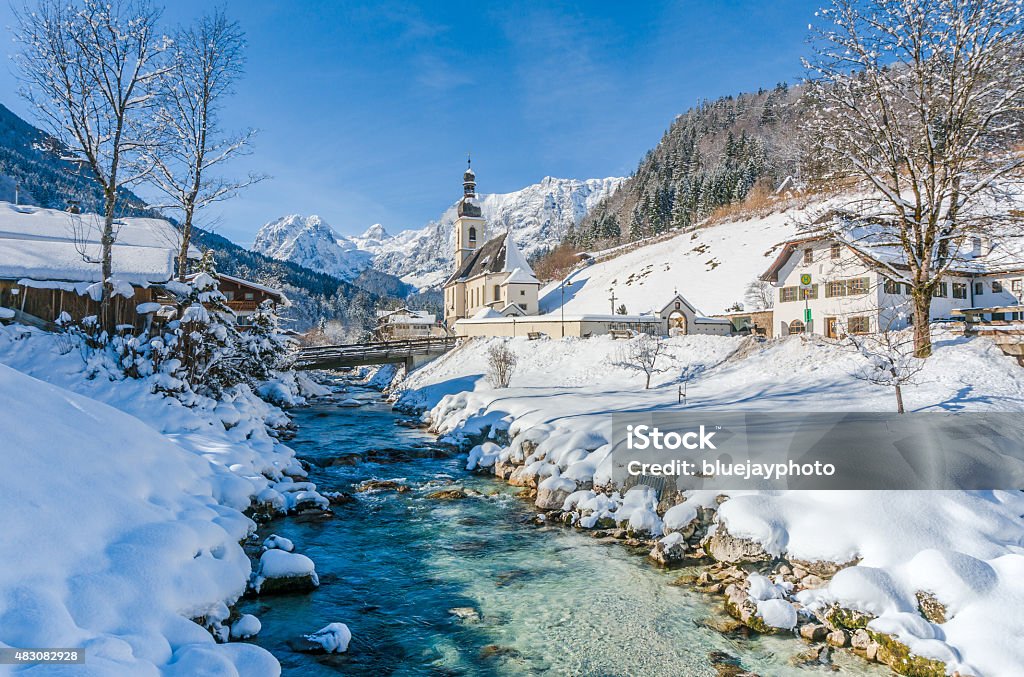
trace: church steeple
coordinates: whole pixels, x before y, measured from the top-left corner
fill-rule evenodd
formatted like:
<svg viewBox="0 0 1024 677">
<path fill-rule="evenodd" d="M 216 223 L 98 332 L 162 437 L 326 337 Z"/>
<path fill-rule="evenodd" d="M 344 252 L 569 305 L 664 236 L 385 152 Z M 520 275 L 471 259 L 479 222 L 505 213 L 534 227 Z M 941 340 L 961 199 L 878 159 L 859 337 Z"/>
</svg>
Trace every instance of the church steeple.
<svg viewBox="0 0 1024 677">
<path fill-rule="evenodd" d="M 464 195 L 458 204 L 457 211 L 458 218 L 455 223 L 456 235 L 455 261 L 457 269 L 461 267 L 463 263 L 472 251 L 476 249 L 484 240 L 485 221 L 482 217 L 482 209 L 477 201 L 475 172 L 471 169 L 471 159 L 467 157 L 467 167 L 463 176 Z"/>
<path fill-rule="evenodd" d="M 475 198 L 476 196 L 475 190 L 476 184 L 475 174 L 471 167 L 471 157 L 467 155 L 467 168 L 464 174 L 463 180 L 464 188 L 464 198 Z"/>
</svg>

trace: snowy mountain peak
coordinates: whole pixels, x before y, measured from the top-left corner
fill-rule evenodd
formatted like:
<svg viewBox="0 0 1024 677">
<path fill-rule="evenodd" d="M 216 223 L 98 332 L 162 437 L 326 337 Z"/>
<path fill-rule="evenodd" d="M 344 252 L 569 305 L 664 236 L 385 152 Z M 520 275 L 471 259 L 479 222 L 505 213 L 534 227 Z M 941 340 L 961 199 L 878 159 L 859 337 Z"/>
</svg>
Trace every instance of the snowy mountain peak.
<svg viewBox="0 0 1024 677">
<path fill-rule="evenodd" d="M 382 224 L 377 223 L 369 227 L 360 237 L 360 239 L 367 240 L 376 240 L 378 241 L 383 240 L 389 237 L 389 235 Z"/>
<path fill-rule="evenodd" d="M 453 264 L 454 221 L 457 217 L 457 201 L 437 219 L 418 230 L 407 230 L 391 236 L 380 223 L 372 225 L 360 236 L 342 237 L 318 216 L 291 215 L 272 221 L 261 228 L 256 237 L 254 250 L 280 260 L 289 260 L 312 269 L 349 280 L 368 267 L 394 275 L 419 288 L 436 288 L 447 277 Z M 511 193 L 479 195 L 476 200 L 487 223 L 487 238 L 509 232 L 525 258 L 530 258 L 556 245 L 571 226 L 579 223 L 588 211 L 602 199 L 614 193 L 626 179 L 620 178 L 587 179 L 561 179 L 549 176 L 535 184 Z"/>
<path fill-rule="evenodd" d="M 329 224 L 318 215 L 305 216 L 294 214 L 271 221 L 259 229 L 252 250 L 279 260 L 286 260 L 347 280 L 353 279 L 372 262 L 372 255 L 362 250 L 352 241 L 337 234 Z"/>
</svg>

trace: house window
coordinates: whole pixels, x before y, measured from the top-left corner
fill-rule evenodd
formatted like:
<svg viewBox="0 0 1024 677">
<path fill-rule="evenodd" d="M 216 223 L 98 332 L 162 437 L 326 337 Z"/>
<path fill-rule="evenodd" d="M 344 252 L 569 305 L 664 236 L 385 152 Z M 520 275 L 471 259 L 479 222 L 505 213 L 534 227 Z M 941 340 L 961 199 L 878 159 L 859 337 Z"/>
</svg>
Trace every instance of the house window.
<svg viewBox="0 0 1024 677">
<path fill-rule="evenodd" d="M 869 316 L 854 316 L 849 318 L 848 323 L 848 331 L 852 334 L 862 334 L 870 332 L 870 320 Z"/>
<path fill-rule="evenodd" d="M 1011 291 L 1014 293 L 1020 293 L 1022 290 L 1022 279 L 1015 279 L 1011 281 Z"/>
<path fill-rule="evenodd" d="M 228 290 L 227 290 L 223 292 L 226 300 L 229 301 L 233 301 L 234 299 L 234 291 Z"/>
<path fill-rule="evenodd" d="M 254 293 L 250 292 L 246 292 L 244 295 L 245 300 L 254 300 Z"/>
<path fill-rule="evenodd" d="M 470 227 L 468 233 L 468 239 L 470 243 L 475 243 L 477 239 L 477 232 L 475 227 Z"/>
<path fill-rule="evenodd" d="M 527 312 L 528 307 L 526 303 L 521 303 L 517 305 L 525 312 L 526 310 Z"/>
<path fill-rule="evenodd" d="M 885 279 L 883 285 L 883 289 L 884 293 L 892 295 L 899 295 L 901 292 L 901 287 L 900 283 L 889 279 Z"/>
<path fill-rule="evenodd" d="M 868 292 L 869 285 L 870 283 L 869 278 L 863 277 L 861 278 L 855 278 L 848 280 L 847 290 L 847 294 L 850 295 L 864 294 Z"/>
<path fill-rule="evenodd" d="M 948 296 L 948 283 L 944 282 L 940 282 L 938 285 L 936 285 L 933 291 L 933 297 L 938 298 L 944 298 Z"/>
<path fill-rule="evenodd" d="M 983 282 L 974 282 L 974 291 L 975 295 L 982 295 L 984 292 Z"/>
<path fill-rule="evenodd" d="M 825 294 L 826 298 L 838 297 L 846 295 L 846 280 L 836 280 L 827 282 L 826 285 Z"/>
<path fill-rule="evenodd" d="M 525 296 L 525 290 L 520 290 L 520 294 L 521 296 Z"/>
<path fill-rule="evenodd" d="M 780 302 L 787 302 L 796 301 L 798 298 L 798 293 L 799 287 L 793 286 L 784 287 L 779 290 L 780 296 Z"/>
<path fill-rule="evenodd" d="M 967 292 L 968 288 L 966 283 L 957 283 L 953 282 L 952 285 L 952 295 L 954 299 L 967 299 Z"/>
<path fill-rule="evenodd" d="M 788 330 L 789 335 L 795 335 L 804 333 L 805 329 L 805 326 L 803 322 L 799 320 L 794 320 L 789 323 Z"/>
<path fill-rule="evenodd" d="M 813 263 L 814 259 L 814 254 L 813 249 L 809 248 L 803 250 L 803 264 L 809 264 Z"/>
<path fill-rule="evenodd" d="M 501 294 L 500 285 L 494 285 L 493 289 L 494 297 L 494 301 L 499 301 L 501 296 Z"/>
<path fill-rule="evenodd" d="M 841 244 L 835 243 L 831 245 L 830 252 L 830 257 L 833 259 L 837 259 L 841 257 Z"/>
<path fill-rule="evenodd" d="M 1002 283 L 999 281 L 992 281 L 991 285 L 992 287 L 992 293 L 1001 293 L 1003 290 Z"/>
</svg>

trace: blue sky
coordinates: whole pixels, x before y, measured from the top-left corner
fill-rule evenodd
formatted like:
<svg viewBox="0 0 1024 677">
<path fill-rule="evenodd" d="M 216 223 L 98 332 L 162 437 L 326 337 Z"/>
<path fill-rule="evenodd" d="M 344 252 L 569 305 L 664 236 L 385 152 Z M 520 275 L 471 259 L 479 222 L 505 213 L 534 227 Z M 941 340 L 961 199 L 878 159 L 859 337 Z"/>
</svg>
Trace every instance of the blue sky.
<svg viewBox="0 0 1024 677">
<path fill-rule="evenodd" d="M 458 197 L 466 152 L 471 149 L 482 192 L 509 192 L 550 176 L 582 178 L 628 175 L 676 116 L 700 100 L 798 79 L 807 25 L 821 0 L 774 2 L 456 2 L 418 3 L 249 0 L 224 4 L 229 14 L 241 23 L 249 41 L 247 74 L 224 112 L 227 127 L 260 129 L 252 155 L 234 164 L 239 173 L 254 169 L 274 177 L 232 201 L 212 208 L 202 219 L 235 242 L 249 243 L 260 224 L 287 213 L 320 214 L 341 233 L 357 233 L 379 221 L 391 232 L 424 225 Z M 0 74 L 4 103 L 33 122 L 8 65 Z M 170 24 L 200 14 L 209 3 L 180 0 L 168 6 L 165 17 Z M 13 25 L 9 8 L 0 9 L 3 27 Z"/>
</svg>

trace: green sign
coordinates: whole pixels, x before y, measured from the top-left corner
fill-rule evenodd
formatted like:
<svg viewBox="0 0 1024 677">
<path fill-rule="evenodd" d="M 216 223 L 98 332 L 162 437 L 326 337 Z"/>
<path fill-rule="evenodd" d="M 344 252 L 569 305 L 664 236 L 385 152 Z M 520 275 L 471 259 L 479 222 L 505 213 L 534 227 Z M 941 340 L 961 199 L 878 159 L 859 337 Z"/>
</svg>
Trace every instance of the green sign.
<svg viewBox="0 0 1024 677">
<path fill-rule="evenodd" d="M 805 308 L 804 313 L 804 322 L 809 324 L 812 320 L 812 316 L 811 309 L 809 308 Z"/>
<path fill-rule="evenodd" d="M 805 273 L 800 275 L 800 284 L 803 286 L 810 286 L 812 283 L 812 277 L 810 273 Z"/>
</svg>

